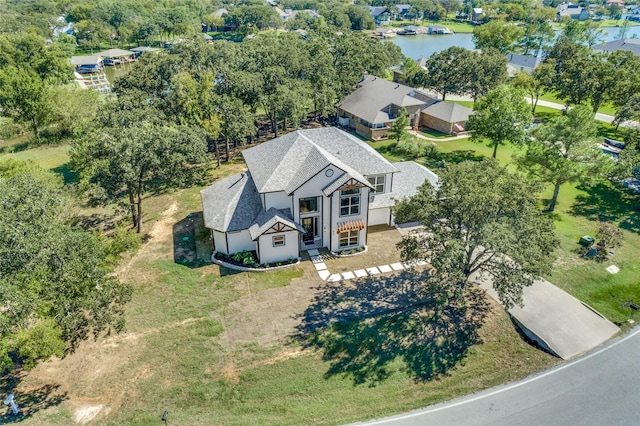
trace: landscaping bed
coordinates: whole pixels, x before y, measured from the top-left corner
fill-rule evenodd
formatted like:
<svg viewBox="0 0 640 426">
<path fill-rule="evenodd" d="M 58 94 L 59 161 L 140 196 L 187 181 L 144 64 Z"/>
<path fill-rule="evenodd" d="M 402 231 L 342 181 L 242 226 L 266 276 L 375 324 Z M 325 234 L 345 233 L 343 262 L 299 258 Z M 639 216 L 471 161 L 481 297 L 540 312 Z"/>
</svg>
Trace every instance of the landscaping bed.
<svg viewBox="0 0 640 426">
<path fill-rule="evenodd" d="M 225 266 L 241 268 L 241 270 L 264 270 L 284 267 L 297 264 L 300 260 L 297 258 L 292 258 L 280 261 L 260 264 L 257 259 L 257 255 L 256 251 L 242 251 L 231 255 L 219 252 L 215 252 L 213 258 L 228 265 Z"/>
</svg>

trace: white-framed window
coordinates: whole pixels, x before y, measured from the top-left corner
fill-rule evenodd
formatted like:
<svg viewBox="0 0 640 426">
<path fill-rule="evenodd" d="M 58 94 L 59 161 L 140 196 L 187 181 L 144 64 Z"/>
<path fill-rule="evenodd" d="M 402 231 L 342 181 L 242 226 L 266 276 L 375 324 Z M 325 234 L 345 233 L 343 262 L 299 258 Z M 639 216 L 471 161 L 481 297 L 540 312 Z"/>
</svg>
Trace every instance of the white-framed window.
<svg viewBox="0 0 640 426">
<path fill-rule="evenodd" d="M 344 190 L 340 192 L 340 216 L 345 216 L 356 215 L 360 213 L 360 188 L 355 188 L 357 189 Z"/>
<path fill-rule="evenodd" d="M 344 231 L 339 234 L 339 247 L 341 248 L 353 246 L 358 246 L 359 230 L 350 230 L 348 231 Z"/>
<path fill-rule="evenodd" d="M 377 176 L 372 176 L 367 178 L 369 182 L 373 185 L 375 193 L 379 194 L 380 193 L 384 193 L 385 191 L 385 175 L 379 175 Z"/>
<path fill-rule="evenodd" d="M 273 247 L 278 247 L 285 246 L 285 236 L 283 235 L 276 235 L 278 236 L 273 236 L 272 239 Z"/>
<path fill-rule="evenodd" d="M 318 197 L 310 197 L 308 198 L 303 198 L 299 199 L 299 210 L 300 214 L 310 213 L 319 211 L 318 204 Z"/>
</svg>

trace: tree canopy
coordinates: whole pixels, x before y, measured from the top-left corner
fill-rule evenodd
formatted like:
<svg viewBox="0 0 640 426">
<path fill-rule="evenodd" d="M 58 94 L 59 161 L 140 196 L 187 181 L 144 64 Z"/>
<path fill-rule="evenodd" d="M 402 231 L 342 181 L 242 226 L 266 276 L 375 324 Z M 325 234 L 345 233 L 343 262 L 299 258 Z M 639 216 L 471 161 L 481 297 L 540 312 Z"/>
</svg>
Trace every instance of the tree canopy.
<svg viewBox="0 0 640 426">
<path fill-rule="evenodd" d="M 76 348 L 78 343 L 91 335 L 96 336 L 107 330 L 120 331 L 124 330 L 123 306 L 130 298 L 131 288 L 110 275 L 112 265 L 108 263 L 107 248 L 104 241 L 87 232 L 68 225 L 63 214 L 66 206 L 66 199 L 60 189 L 61 181 L 34 166 L 18 162 L 0 163 L 0 298 L 3 314 L 0 318 L 0 365 L 2 369 L 12 369 L 16 362 L 27 368 L 53 355 L 62 356 Z"/>
<path fill-rule="evenodd" d="M 548 123 L 533 130 L 532 138 L 528 143 L 526 152 L 519 160 L 520 165 L 532 175 L 554 186 L 554 190 L 548 210 L 554 211 L 557 201 L 560 187 L 565 183 L 599 176 L 613 168 L 613 161 L 603 153 L 597 145 L 597 126 L 594 120 L 594 114 L 587 108 L 583 106 L 578 106 L 569 110 L 566 115 L 559 116 Z"/>
<path fill-rule="evenodd" d="M 526 100 L 524 91 L 512 86 L 502 85 L 488 92 L 488 94 L 477 102 L 474 108 L 474 112 L 468 119 L 467 128 L 473 131 L 472 140 L 476 142 L 482 142 L 488 138 L 488 145 L 493 148 L 493 155 L 495 159 L 498 146 L 503 145 L 507 142 L 515 144 L 521 144 L 525 141 L 526 128 L 532 121 L 531 109 Z"/>
<path fill-rule="evenodd" d="M 418 221 L 424 226 L 424 231 L 404 238 L 398 245 L 404 261 L 427 260 L 434 269 L 434 278 L 452 295 L 459 298 L 469 279 L 480 276 L 489 278 L 504 305 L 508 308 L 521 302 L 523 288 L 532 284 L 535 279 L 550 271 L 554 251 L 558 243 L 554 232 L 553 219 L 536 208 L 541 186 L 518 173 L 510 173 L 493 159 L 480 162 L 466 162 L 450 165 L 441 171 L 439 185 L 434 187 L 426 181 L 415 196 L 398 202 L 396 206 L 396 218 L 397 222 Z"/>
<path fill-rule="evenodd" d="M 130 212 L 133 225 L 139 234 L 142 228 L 143 197 L 145 193 L 178 186 L 193 182 L 198 176 L 205 162 L 206 144 L 204 132 L 193 127 L 159 123 L 142 115 L 128 125 L 116 125 L 106 126 L 90 133 L 86 138 L 74 144 L 72 152 L 72 162 L 81 173 L 83 180 L 98 187 L 105 203 L 118 202 Z"/>
</svg>

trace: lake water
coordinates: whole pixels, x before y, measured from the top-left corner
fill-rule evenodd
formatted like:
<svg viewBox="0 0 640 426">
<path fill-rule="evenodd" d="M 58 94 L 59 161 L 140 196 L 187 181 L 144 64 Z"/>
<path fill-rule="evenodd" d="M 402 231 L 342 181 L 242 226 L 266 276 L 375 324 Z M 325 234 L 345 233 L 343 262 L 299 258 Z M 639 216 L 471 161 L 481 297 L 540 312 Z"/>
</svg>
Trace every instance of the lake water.
<svg viewBox="0 0 640 426">
<path fill-rule="evenodd" d="M 475 49 L 471 33 L 454 33 L 456 34 L 440 35 L 420 34 L 409 36 L 399 36 L 393 37 L 390 41 L 400 47 L 405 56 L 415 59 L 422 57 L 429 57 L 433 54 L 454 46 L 458 46 L 468 49 Z M 611 41 L 617 39 L 620 31 L 619 27 L 604 27 L 606 34 L 603 41 Z M 628 28 L 625 38 L 640 37 L 640 26 L 634 26 Z"/>
</svg>

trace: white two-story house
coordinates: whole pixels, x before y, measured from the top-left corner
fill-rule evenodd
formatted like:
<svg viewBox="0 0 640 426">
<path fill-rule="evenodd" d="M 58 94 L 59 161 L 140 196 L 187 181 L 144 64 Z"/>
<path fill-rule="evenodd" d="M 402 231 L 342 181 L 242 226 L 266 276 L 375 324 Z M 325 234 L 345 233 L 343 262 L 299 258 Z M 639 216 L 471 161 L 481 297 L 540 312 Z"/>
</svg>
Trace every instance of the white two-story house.
<svg viewBox="0 0 640 426">
<path fill-rule="evenodd" d="M 415 194 L 425 179 L 437 184 L 437 176 L 429 170 L 413 162 L 390 163 L 364 142 L 336 128 L 323 128 L 296 131 L 244 151 L 243 155 L 248 171 L 226 178 L 201 191 L 205 226 L 211 230 L 215 250 L 227 254 L 243 251 L 255 251 L 260 263 L 270 263 L 298 257 L 301 250 L 324 247 L 335 252 L 347 249 L 366 246 L 368 225 L 394 225 L 392 207 L 396 200 Z"/>
</svg>

